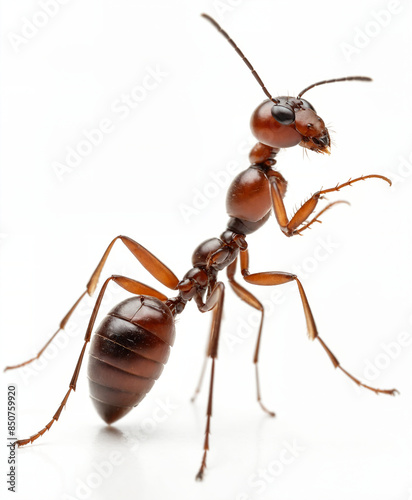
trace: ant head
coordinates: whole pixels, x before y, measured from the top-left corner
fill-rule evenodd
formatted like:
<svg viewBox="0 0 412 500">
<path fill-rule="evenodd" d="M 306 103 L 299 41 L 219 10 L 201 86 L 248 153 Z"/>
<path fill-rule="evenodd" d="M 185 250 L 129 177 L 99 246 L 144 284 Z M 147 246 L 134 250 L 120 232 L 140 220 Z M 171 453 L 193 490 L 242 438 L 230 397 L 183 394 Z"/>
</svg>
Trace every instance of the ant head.
<svg viewBox="0 0 412 500">
<path fill-rule="evenodd" d="M 252 115 L 251 120 L 251 128 L 252 132 L 259 142 L 272 147 L 281 148 L 285 148 L 294 146 L 298 144 L 313 151 L 321 153 L 330 153 L 330 140 L 329 133 L 323 120 L 317 115 L 313 106 L 307 101 L 303 99 L 287 96 L 282 96 L 272 100 L 268 99 L 258 106 Z"/>
<path fill-rule="evenodd" d="M 261 144 L 274 148 L 284 148 L 294 146 L 298 144 L 313 151 L 321 153 L 330 153 L 330 140 L 329 133 L 322 119 L 316 113 L 312 105 L 301 96 L 314 87 L 329 83 L 354 80 L 361 81 L 371 81 L 370 77 L 354 76 L 321 81 L 308 86 L 295 97 L 282 96 L 274 99 L 249 61 L 236 44 L 212 17 L 206 14 L 202 14 L 226 39 L 235 50 L 245 63 L 261 87 L 268 99 L 256 108 L 251 119 L 251 130 Z"/>
</svg>

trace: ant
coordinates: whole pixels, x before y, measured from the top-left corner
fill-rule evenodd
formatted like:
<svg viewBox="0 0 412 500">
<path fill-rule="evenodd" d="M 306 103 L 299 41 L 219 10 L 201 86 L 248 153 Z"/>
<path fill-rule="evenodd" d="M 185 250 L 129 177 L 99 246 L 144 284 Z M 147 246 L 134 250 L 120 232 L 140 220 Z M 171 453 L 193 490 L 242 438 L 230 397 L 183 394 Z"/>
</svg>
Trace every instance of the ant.
<svg viewBox="0 0 412 500">
<path fill-rule="evenodd" d="M 361 180 L 379 178 L 391 184 L 389 179 L 380 175 L 367 175 L 316 192 L 288 219 L 283 200 L 287 187 L 286 179 L 275 168 L 278 150 L 299 145 L 314 152 L 330 154 L 330 136 L 323 120 L 317 114 L 314 107 L 301 96 L 316 86 L 343 81 L 371 81 L 369 77 L 355 76 L 321 81 L 308 86 L 295 97 L 283 96 L 273 98 L 254 68 L 236 44 L 211 16 L 202 14 L 229 42 L 250 70 L 267 97 L 252 113 L 251 129 L 258 142 L 252 149 L 249 156 L 251 166 L 236 177 L 229 188 L 227 196 L 227 211 L 230 217 L 226 229 L 219 237 L 206 240 L 195 249 L 192 256 L 192 268 L 179 280 L 173 272 L 147 249 L 127 236 L 118 236 L 111 241 L 91 277 L 84 292 L 61 321 L 59 328 L 35 357 L 17 365 L 5 367 L 5 371 L 26 365 L 39 358 L 58 333 L 64 328 L 76 308 L 86 294 L 93 295 L 106 261 L 116 241 L 120 240 L 143 266 L 163 285 L 178 294 L 171 298 L 145 284 L 125 276 L 113 275 L 105 280 L 100 290 L 88 324 L 82 349 L 66 394 L 51 421 L 37 433 L 26 439 L 17 439 L 17 446 L 23 446 L 32 443 L 44 434 L 58 420 L 71 392 L 75 391 L 87 344 L 91 341 L 88 369 L 91 398 L 98 413 L 107 424 L 117 421 L 141 402 L 161 374 L 175 339 L 175 319 L 193 298 L 201 313 L 212 311 L 212 322 L 206 357 L 194 398 L 199 391 L 205 370 L 207 358 L 211 358 L 211 373 L 203 454 L 196 480 L 201 480 L 205 472 L 211 422 L 215 366 L 218 350 L 225 290 L 223 282 L 218 280 L 218 273 L 226 268 L 229 285 L 238 297 L 261 313 L 254 358 L 257 393 L 257 400 L 263 411 L 273 417 L 274 413 L 263 404 L 260 389 L 258 365 L 264 315 L 264 308 L 256 297 L 235 280 L 238 263 L 244 280 L 253 285 L 272 286 L 295 282 L 299 292 L 310 340 L 318 340 L 333 364 L 355 383 L 378 394 L 396 395 L 397 391 L 374 388 L 364 384 L 344 369 L 319 335 L 305 291 L 298 277 L 292 273 L 274 271 L 251 273 L 249 269 L 249 256 L 246 238 L 265 224 L 273 211 L 281 231 L 288 237 L 299 235 L 318 221 L 320 216 L 336 204 L 346 202 L 336 201 L 327 205 L 312 219 L 308 220 L 325 194 L 336 192 Z M 115 306 L 108 314 L 92 336 L 95 321 L 107 287 L 111 281 L 134 295 Z"/>
</svg>

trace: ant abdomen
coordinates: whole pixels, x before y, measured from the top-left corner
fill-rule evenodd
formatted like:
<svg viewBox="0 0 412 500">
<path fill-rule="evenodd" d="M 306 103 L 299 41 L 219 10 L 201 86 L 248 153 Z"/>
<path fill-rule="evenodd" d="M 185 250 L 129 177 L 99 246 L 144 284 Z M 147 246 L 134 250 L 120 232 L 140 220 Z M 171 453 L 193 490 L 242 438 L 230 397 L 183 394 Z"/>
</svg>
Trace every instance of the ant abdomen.
<svg viewBox="0 0 412 500">
<path fill-rule="evenodd" d="M 137 296 L 125 300 L 112 309 L 104 319 L 95 333 L 92 340 L 89 355 L 88 374 L 91 398 L 98 413 L 106 423 L 112 423 L 122 417 L 141 402 L 161 374 L 169 356 L 170 348 L 174 344 L 175 332 L 174 318 L 169 308 L 162 302 L 156 298 L 147 296 Z"/>
</svg>

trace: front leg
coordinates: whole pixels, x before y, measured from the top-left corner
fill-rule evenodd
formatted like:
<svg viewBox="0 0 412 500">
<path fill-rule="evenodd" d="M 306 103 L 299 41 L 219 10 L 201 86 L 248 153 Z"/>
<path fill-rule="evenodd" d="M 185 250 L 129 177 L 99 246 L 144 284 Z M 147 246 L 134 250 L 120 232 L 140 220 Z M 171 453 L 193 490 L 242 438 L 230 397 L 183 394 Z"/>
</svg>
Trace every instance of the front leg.
<svg viewBox="0 0 412 500">
<path fill-rule="evenodd" d="M 300 229 L 298 229 L 308 218 L 314 211 L 319 200 L 324 198 L 324 194 L 337 191 L 344 187 L 349 186 L 356 182 L 370 178 L 379 178 L 386 181 L 391 185 L 391 181 L 384 176 L 371 174 L 373 175 L 362 176 L 346 182 L 333 188 L 318 191 L 311 196 L 295 213 L 290 220 L 287 216 L 285 207 L 276 177 L 269 177 L 272 202 L 273 209 L 278 223 L 283 233 L 289 237 L 300 233 L 316 221 L 318 221 L 319 216 L 338 202 L 330 204 L 323 210 L 315 218 Z"/>
</svg>

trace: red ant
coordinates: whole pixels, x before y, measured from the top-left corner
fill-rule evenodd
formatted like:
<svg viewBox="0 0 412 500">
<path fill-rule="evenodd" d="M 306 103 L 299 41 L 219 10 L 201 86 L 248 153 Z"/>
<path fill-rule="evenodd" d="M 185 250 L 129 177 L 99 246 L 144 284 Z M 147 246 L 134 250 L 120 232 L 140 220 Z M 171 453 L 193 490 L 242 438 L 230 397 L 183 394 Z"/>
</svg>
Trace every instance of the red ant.
<svg viewBox="0 0 412 500">
<path fill-rule="evenodd" d="M 212 361 L 203 457 L 196 479 L 203 479 L 209 443 L 213 389 L 223 307 L 225 286 L 218 278 L 218 273 L 226 268 L 230 286 L 238 297 L 262 313 L 254 357 L 256 372 L 257 400 L 264 412 L 274 416 L 262 403 L 258 367 L 264 312 L 263 307 L 259 300 L 235 280 L 236 267 L 239 261 L 242 277 L 247 283 L 266 286 L 295 282 L 300 295 L 310 340 L 318 340 L 334 365 L 357 384 L 376 393 L 393 395 L 398 391 L 377 389 L 364 384 L 345 370 L 320 337 L 303 286 L 295 274 L 275 271 L 254 273 L 249 272 L 249 256 L 246 237 L 260 228 L 270 217 L 272 210 L 283 233 L 288 237 L 300 234 L 318 220 L 320 215 L 342 200 L 330 203 L 313 218 L 307 221 L 325 194 L 334 192 L 361 180 L 378 177 L 391 184 L 390 180 L 380 175 L 366 175 L 315 193 L 288 219 L 283 201 L 287 186 L 286 180 L 274 167 L 278 150 L 298 145 L 318 153 L 329 153 L 330 141 L 328 130 L 312 105 L 302 97 L 308 90 L 323 84 L 345 81 L 371 81 L 368 77 L 357 76 L 321 81 L 307 87 L 295 97 L 285 96 L 273 98 L 248 60 L 227 33 L 209 15 L 201 14 L 214 25 L 233 47 L 251 71 L 268 98 L 254 110 L 251 120 L 251 129 L 258 142 L 250 152 L 251 166 L 236 177 L 229 188 L 227 199 L 227 211 L 230 217 L 226 229 L 220 237 L 206 240 L 195 249 L 192 258 L 192 267 L 180 281 L 171 270 L 144 247 L 127 236 L 118 236 L 111 242 L 90 279 L 84 292 L 62 320 L 57 331 L 35 357 L 23 363 L 5 368 L 13 369 L 26 365 L 40 357 L 49 344 L 64 327 L 86 293 L 91 296 L 95 290 L 105 263 L 116 241 L 120 240 L 136 258 L 160 283 L 177 292 L 177 296 L 170 298 L 149 286 L 125 276 L 114 275 L 106 279 L 98 295 L 86 332 L 82 349 L 66 394 L 51 421 L 41 430 L 29 438 L 16 441 L 19 447 L 37 440 L 58 420 L 71 392 L 75 391 L 87 344 L 92 339 L 89 355 L 88 374 L 91 397 L 97 411 L 104 421 L 110 424 L 119 419 L 140 403 L 162 372 L 175 338 L 175 317 L 183 312 L 187 303 L 194 298 L 200 312 L 213 312 L 207 355 Z M 95 322 L 106 288 L 111 281 L 135 295 L 113 307 L 91 338 Z"/>
</svg>

